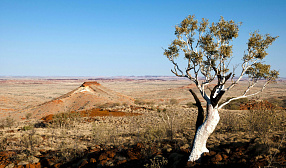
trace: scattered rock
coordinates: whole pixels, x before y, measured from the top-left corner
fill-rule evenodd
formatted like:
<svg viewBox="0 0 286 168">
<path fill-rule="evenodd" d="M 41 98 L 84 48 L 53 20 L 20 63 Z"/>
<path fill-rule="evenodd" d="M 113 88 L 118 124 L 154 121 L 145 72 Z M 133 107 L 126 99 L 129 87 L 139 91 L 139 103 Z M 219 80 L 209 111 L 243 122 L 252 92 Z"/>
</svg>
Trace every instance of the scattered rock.
<svg viewBox="0 0 286 168">
<path fill-rule="evenodd" d="M 12 163 L 8 165 L 4 168 L 13 168 L 15 166 L 14 163 Z"/>
<path fill-rule="evenodd" d="M 95 158 L 91 158 L 89 162 L 92 163 L 96 163 L 96 159 Z"/>
<path fill-rule="evenodd" d="M 222 157 L 220 154 L 216 154 L 213 158 L 211 158 L 212 163 L 216 164 L 224 159 Z"/>
<path fill-rule="evenodd" d="M 28 158 L 28 162 L 34 164 L 39 162 L 39 159 L 33 156 L 31 156 Z"/>
<path fill-rule="evenodd" d="M 87 159 L 83 159 L 79 161 L 77 165 L 78 168 L 84 167 L 84 166 L 88 164 L 88 163 Z"/>
</svg>

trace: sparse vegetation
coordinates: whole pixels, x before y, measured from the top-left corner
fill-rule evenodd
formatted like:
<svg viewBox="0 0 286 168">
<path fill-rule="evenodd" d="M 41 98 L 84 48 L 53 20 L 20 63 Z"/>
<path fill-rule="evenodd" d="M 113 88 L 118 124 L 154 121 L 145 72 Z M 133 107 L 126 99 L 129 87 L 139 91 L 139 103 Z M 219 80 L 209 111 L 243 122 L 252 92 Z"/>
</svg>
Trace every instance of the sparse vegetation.
<svg viewBox="0 0 286 168">
<path fill-rule="evenodd" d="M 186 107 L 193 108 L 197 108 L 196 104 L 192 102 L 188 102 L 186 105 L 188 106 Z"/>
<path fill-rule="evenodd" d="M 0 133 L 0 152 L 7 152 L 8 158 L 1 162 L 6 166 L 9 164 L 34 164 L 38 163 L 45 164 L 50 164 L 50 166 L 75 167 L 79 167 L 85 163 L 94 167 L 99 166 L 118 166 L 135 167 L 138 165 L 148 167 L 176 167 L 175 163 L 179 162 L 181 157 L 188 154 L 190 152 L 193 139 L 195 132 L 193 128 L 195 124 L 197 111 L 194 108 L 185 108 L 195 106 L 192 102 L 189 103 L 180 98 L 180 104 L 172 103 L 170 97 L 162 101 L 152 100 L 143 98 L 144 104 L 137 105 L 119 104 L 106 104 L 107 112 L 112 112 L 114 109 L 128 113 L 137 113 L 142 115 L 114 117 L 98 117 L 89 115 L 88 111 L 85 113 L 71 113 L 67 111 L 55 115 L 49 120 L 37 121 L 32 119 L 19 122 L 14 120 L 12 116 L 2 119 Z M 209 139 L 208 147 L 213 151 L 222 156 L 228 156 L 228 163 L 236 163 L 245 158 L 246 162 L 245 165 L 263 162 L 269 164 L 270 160 L 265 158 L 273 158 L 270 166 L 279 167 L 280 162 L 276 160 L 282 156 L 286 146 L 285 137 L 283 140 L 283 132 L 285 132 L 285 110 L 279 108 L 272 111 L 256 111 L 222 110 L 220 123 L 215 132 Z M 262 129 L 258 124 L 269 122 L 271 117 L 271 127 L 266 127 Z M 209 160 L 205 162 L 211 162 L 215 157 L 208 154 Z M 233 156 L 238 155 L 240 151 L 242 154 L 240 160 Z M 264 131 L 268 138 L 263 139 L 264 133 L 258 131 Z M 223 160 L 219 163 L 226 164 L 227 160 Z M 225 148 L 230 149 L 229 153 L 223 150 Z M 254 122 L 248 122 L 253 119 Z"/>
<path fill-rule="evenodd" d="M 5 151 L 7 147 L 7 142 L 8 144 L 7 139 L 7 137 L 5 137 L 1 136 L 0 141 L 0 152 L 3 151 Z"/>
<path fill-rule="evenodd" d="M 26 115 L 26 119 L 30 119 L 30 118 L 32 115 L 32 113 L 27 113 Z"/>
<path fill-rule="evenodd" d="M 140 99 L 135 99 L 134 103 L 137 105 L 142 105 L 146 104 L 146 102 Z"/>
<path fill-rule="evenodd" d="M 249 98 L 242 98 L 240 99 L 231 101 L 230 103 L 224 106 L 224 109 L 235 110 L 240 110 L 240 105 L 246 104 L 249 100 L 247 99 Z M 234 97 L 229 97 L 225 100 L 227 101 L 233 98 Z"/>
<path fill-rule="evenodd" d="M 177 99 L 170 99 L 170 104 L 173 105 L 178 105 L 178 103 L 179 103 Z"/>
<path fill-rule="evenodd" d="M 246 118 L 249 124 L 250 132 L 258 137 L 265 146 L 266 144 L 267 150 L 270 154 L 272 152 L 270 151 L 271 147 L 274 147 L 273 142 L 269 139 L 274 136 L 276 136 L 272 134 L 275 132 L 286 132 L 286 125 L 285 120 L 286 122 L 286 117 L 285 110 L 281 110 L 273 108 L 270 108 L 270 109 L 262 105 L 254 108 L 250 110 Z"/>
<path fill-rule="evenodd" d="M 10 116 L 8 117 L 7 117 L 4 119 L 0 120 L 0 128 L 4 128 L 7 127 L 12 128 L 10 127 L 15 126 L 16 122 L 15 123 L 15 119 L 14 119 Z"/>
<path fill-rule="evenodd" d="M 74 113 L 68 112 L 64 113 L 60 113 L 53 116 L 52 124 L 49 126 L 56 128 L 69 128 L 73 127 L 76 122 L 81 118 L 80 114 L 75 112 Z"/>
</svg>

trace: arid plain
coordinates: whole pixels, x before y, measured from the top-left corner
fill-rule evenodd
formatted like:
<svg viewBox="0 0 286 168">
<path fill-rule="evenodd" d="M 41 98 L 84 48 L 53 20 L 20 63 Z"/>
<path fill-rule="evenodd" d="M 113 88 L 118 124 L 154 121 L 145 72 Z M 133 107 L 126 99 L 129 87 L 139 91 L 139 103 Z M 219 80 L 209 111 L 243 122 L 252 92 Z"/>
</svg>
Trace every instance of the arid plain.
<svg viewBox="0 0 286 168">
<path fill-rule="evenodd" d="M 40 79 L 32 78 L 7 78 L 0 80 L 0 115 L 4 117 L 15 112 L 19 112 L 23 109 L 38 105 L 59 97 L 64 95 L 73 90 L 79 87 L 82 83 L 90 81 L 96 81 L 107 88 L 122 94 L 129 96 L 134 99 L 138 99 L 155 103 L 156 104 L 168 104 L 171 98 L 178 100 L 178 103 L 182 105 L 188 102 L 194 102 L 194 100 L 188 89 L 193 87 L 196 92 L 195 86 L 191 81 L 178 78 L 166 77 L 159 77 L 147 78 L 145 77 L 132 79 L 132 77 L 129 78 L 115 78 L 111 79 L 107 78 L 76 78 L 72 79 L 64 78 L 44 78 Z M 267 88 L 262 92 L 252 99 L 263 99 L 280 98 L 286 96 L 286 80 L 280 80 L 274 84 L 269 84 Z M 224 96 L 224 98 L 240 95 L 248 85 L 248 81 L 244 81 Z M 263 82 L 253 90 L 257 91 L 261 89 Z"/>
<path fill-rule="evenodd" d="M 46 167 L 86 167 L 91 166 L 120 167 L 133 166 L 140 163 L 141 167 L 151 167 L 156 164 L 169 167 L 182 167 L 182 161 L 188 154 L 194 133 L 195 121 L 197 110 L 192 104 L 194 100 L 188 89 L 196 90 L 195 85 L 188 80 L 172 77 L 126 77 L 104 78 L 12 78 L 5 77 L 0 80 L 0 94 L 1 140 L 0 151 L 11 151 L 5 156 L 1 155 L 2 159 L 1 165 L 14 167 L 31 165 Z M 235 163 L 241 166 L 258 166 L 271 164 L 284 165 L 286 141 L 285 134 L 285 110 L 280 108 L 276 115 L 282 119 L 276 125 L 261 132 L 247 127 L 252 120 L 248 110 L 230 110 L 224 109 L 220 111 L 221 120 L 215 132 L 209 139 L 209 148 L 216 152 L 205 157 L 210 159 L 205 166 L 219 164 L 228 166 Z M 286 96 L 286 80 L 278 80 L 277 83 L 270 84 L 263 92 L 250 99 L 257 101 L 268 100 L 270 103 L 274 99 L 283 103 Z M 244 81 L 224 96 L 222 100 L 242 94 L 248 85 L 248 81 Z M 260 90 L 264 83 L 259 83 L 252 93 Z M 204 165 L 183 165 L 187 167 L 204 166 Z M 261 138 L 262 133 L 268 133 L 267 137 Z M 179 158 L 174 159 L 172 154 L 178 154 Z M 240 155 L 236 152 L 243 152 L 247 157 Z M 97 153 L 93 156 L 85 155 L 88 153 Z M 279 156 L 280 161 L 272 161 Z M 63 113 L 75 115 L 59 115 Z M 55 117 L 47 120 L 47 116 Z M 135 151 L 140 149 L 140 155 Z M 123 157 L 122 150 L 126 152 Z M 232 149 L 229 145 L 236 146 Z M 110 156 L 108 152 L 114 152 Z"/>
</svg>

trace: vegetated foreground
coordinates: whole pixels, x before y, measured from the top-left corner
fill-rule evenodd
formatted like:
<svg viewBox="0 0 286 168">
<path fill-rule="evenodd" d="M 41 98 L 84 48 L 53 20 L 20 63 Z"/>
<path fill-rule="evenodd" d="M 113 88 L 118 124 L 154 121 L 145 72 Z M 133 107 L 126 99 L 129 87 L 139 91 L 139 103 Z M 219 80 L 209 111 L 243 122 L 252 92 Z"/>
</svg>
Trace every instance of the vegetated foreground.
<svg viewBox="0 0 286 168">
<path fill-rule="evenodd" d="M 96 83 L 84 83 L 78 80 L 1 80 L 0 85 L 0 99 L 2 119 L 0 123 L 0 167 L 120 167 L 252 167 L 261 167 L 266 166 L 281 167 L 286 166 L 285 107 L 285 81 L 280 81 L 273 87 L 269 87 L 261 97 L 267 101 L 254 101 L 244 100 L 240 102 L 235 102 L 228 107 L 220 113 L 221 119 L 218 127 L 207 142 L 211 153 L 205 153 L 200 162 L 193 163 L 187 162 L 195 130 L 195 124 L 197 111 L 194 105 L 194 101 L 188 93 L 188 88 L 193 87 L 183 80 L 123 80 L 101 80 Z M 100 101 L 89 100 L 100 96 Z M 57 100 L 61 106 L 53 105 Z M 19 116 L 16 121 L 13 115 Z M 22 110 L 23 114 L 19 114 Z"/>
</svg>

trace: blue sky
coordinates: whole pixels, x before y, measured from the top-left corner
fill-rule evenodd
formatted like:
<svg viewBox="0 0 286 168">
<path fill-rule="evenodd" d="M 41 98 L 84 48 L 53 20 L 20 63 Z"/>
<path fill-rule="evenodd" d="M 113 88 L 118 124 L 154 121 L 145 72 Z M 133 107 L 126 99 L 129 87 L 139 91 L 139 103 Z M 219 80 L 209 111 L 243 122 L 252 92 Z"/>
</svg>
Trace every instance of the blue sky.
<svg viewBox="0 0 286 168">
<path fill-rule="evenodd" d="M 247 48 L 246 43 L 250 32 L 258 30 L 263 34 L 269 33 L 274 36 L 280 36 L 268 50 L 269 55 L 265 62 L 271 64 L 273 69 L 279 70 L 282 77 L 286 77 L 285 54 L 286 34 L 285 30 L 286 24 L 286 0 L 273 0 L 269 1 L 261 0 L 218 0 L 214 1 L 194 0 L 178 0 L 174 1 L 166 0 L 123 1 L 115 0 L 102 1 L 90 0 L 0 0 L 0 76 L 117 76 L 164 75 L 173 76 L 170 70 L 173 66 L 163 55 L 163 48 L 167 48 L 174 38 L 174 26 L 178 24 L 186 17 L 191 14 L 195 14 L 197 19 L 206 18 L 211 22 L 217 22 L 222 15 L 226 20 L 232 19 L 236 22 L 244 22 L 240 28 L 239 37 L 234 40 L 234 58 L 231 65 L 240 64 L 243 51 Z M 180 66 L 185 62 L 180 61 Z"/>
</svg>

